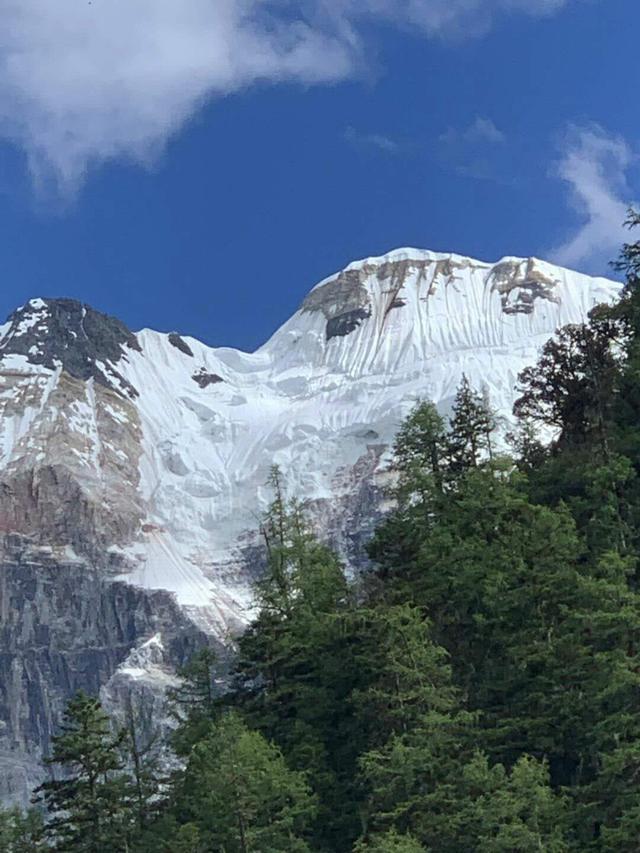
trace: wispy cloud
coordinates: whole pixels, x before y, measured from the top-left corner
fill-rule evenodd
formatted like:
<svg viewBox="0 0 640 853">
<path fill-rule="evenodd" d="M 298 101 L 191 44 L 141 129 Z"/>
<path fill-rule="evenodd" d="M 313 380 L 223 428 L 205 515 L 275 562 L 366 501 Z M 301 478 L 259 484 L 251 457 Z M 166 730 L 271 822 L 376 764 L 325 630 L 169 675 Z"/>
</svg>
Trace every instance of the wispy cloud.
<svg viewBox="0 0 640 853">
<path fill-rule="evenodd" d="M 525 13 L 531 16 L 542 16 L 555 13 L 573 0 L 325 0 L 324 6 L 352 21 L 369 16 L 386 19 L 396 24 L 418 27 L 430 35 L 464 37 L 481 35 L 488 29 L 497 14 L 514 12 Z"/>
<path fill-rule="evenodd" d="M 461 175 L 481 180 L 503 180 L 504 168 L 504 153 L 507 137 L 490 118 L 477 116 L 471 123 L 461 128 L 449 128 L 438 138 L 441 160 Z"/>
<path fill-rule="evenodd" d="M 608 133 L 597 124 L 586 127 L 571 126 L 563 145 L 563 154 L 553 172 L 566 183 L 570 194 L 570 202 L 582 221 L 573 234 L 550 252 L 550 256 L 558 263 L 571 267 L 578 267 L 591 271 L 601 271 L 609 260 L 613 259 L 627 236 L 624 225 L 631 195 L 627 180 L 627 173 L 634 159 L 630 146 L 622 137 Z"/>
<path fill-rule="evenodd" d="M 473 145 L 485 143 L 492 144 L 500 144 L 506 141 L 505 134 L 499 130 L 493 121 L 489 118 L 477 116 L 471 124 L 462 129 L 448 128 L 439 138 L 440 144 L 457 146 L 460 145 Z"/>
<path fill-rule="evenodd" d="M 396 154 L 400 152 L 402 146 L 398 141 L 386 135 L 377 133 L 368 133 L 359 131 L 350 126 L 345 129 L 344 137 L 347 142 L 355 148 L 360 149 L 374 149 L 386 154 Z"/>
<path fill-rule="evenodd" d="M 51 180 L 66 191 L 73 191 L 90 166 L 118 156 L 145 163 L 151 160 L 163 146 L 206 101 L 256 83 L 299 82 L 307 85 L 332 83 L 354 75 L 362 65 L 365 52 L 363 22 L 373 18 L 393 26 L 419 28 L 428 36 L 478 34 L 488 27 L 496 13 L 548 14 L 560 8 L 566 0 L 303 0 L 77 0 L 0 0 L 0 136 L 13 141 L 26 152 L 34 176 L 41 181 Z"/>
</svg>

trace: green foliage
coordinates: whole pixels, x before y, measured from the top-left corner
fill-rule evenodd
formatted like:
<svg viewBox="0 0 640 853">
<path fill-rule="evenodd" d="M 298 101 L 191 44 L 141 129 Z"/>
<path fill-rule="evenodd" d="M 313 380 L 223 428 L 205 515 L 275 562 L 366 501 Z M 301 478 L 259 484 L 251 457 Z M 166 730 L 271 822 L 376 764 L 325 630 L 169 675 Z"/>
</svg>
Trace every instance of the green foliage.
<svg viewBox="0 0 640 853">
<path fill-rule="evenodd" d="M 537 365 L 524 369 L 519 379 L 522 395 L 515 404 L 515 414 L 556 431 L 561 446 L 590 444 L 600 455 L 602 461 L 607 461 L 612 430 L 612 412 L 615 385 L 619 370 L 619 346 L 623 333 L 620 323 L 607 314 L 594 313 L 587 324 L 565 326 L 545 345 Z"/>
<path fill-rule="evenodd" d="M 634 293 L 638 280 L 640 280 L 640 242 L 625 243 L 622 248 L 619 257 L 612 265 L 615 270 L 624 273 L 626 281 L 626 290 L 627 294 Z M 625 225 L 630 229 L 640 226 L 640 213 L 633 208 L 628 209 L 627 219 Z"/>
<path fill-rule="evenodd" d="M 181 788 L 180 806 L 192 829 L 181 829 L 182 841 L 194 845 L 200 837 L 206 850 L 218 850 L 230 853 L 302 851 L 310 849 L 304 839 L 305 830 L 314 814 L 315 804 L 304 774 L 289 770 L 279 750 L 256 732 L 249 730 L 236 713 L 227 713 L 215 724 L 206 738 L 193 747 Z"/>
<path fill-rule="evenodd" d="M 446 651 L 434 643 L 431 636 L 431 625 L 418 608 L 407 604 L 400 604 L 366 609 L 362 606 L 354 615 L 362 642 L 362 657 L 375 661 L 366 689 L 352 691 L 352 701 L 369 734 L 369 740 L 384 742 L 393 734 L 406 731 L 432 711 L 447 713 L 456 707 L 459 697 L 451 682 L 451 670 Z"/>
<path fill-rule="evenodd" d="M 565 853 L 570 850 L 568 803 L 566 797 L 555 793 L 550 787 L 548 770 L 546 766 L 525 755 L 520 758 L 509 774 L 502 765 L 490 767 L 486 757 L 480 754 L 464 769 L 463 780 L 464 798 L 467 802 L 464 820 L 468 835 L 475 834 L 475 849 L 480 853 L 539 853 Z"/>
<path fill-rule="evenodd" d="M 262 531 L 267 557 L 267 569 L 254 588 L 262 616 L 279 618 L 288 617 L 294 613 L 331 613 L 345 601 L 347 596 L 347 585 L 339 561 L 329 549 L 318 542 L 310 530 L 301 505 L 295 501 L 287 502 L 284 498 L 280 472 L 276 467 L 271 472 L 270 484 L 275 496 L 262 524 Z"/>
<path fill-rule="evenodd" d="M 366 841 L 359 841 L 354 848 L 354 853 L 424 853 L 425 848 L 411 836 L 407 835 L 402 835 L 391 829 L 390 831 L 382 834 L 373 836 Z"/>
<path fill-rule="evenodd" d="M 495 419 L 486 400 L 472 388 L 464 375 L 454 401 L 447 442 L 449 469 L 452 473 L 460 472 L 479 465 L 486 458 L 492 456 L 492 434 L 495 428 Z"/>
<path fill-rule="evenodd" d="M 40 787 L 38 794 L 49 814 L 46 830 L 47 839 L 53 848 L 68 853 L 114 853 L 125 847 L 130 829 L 130 813 L 127 803 L 129 790 L 127 777 L 123 774 L 120 748 L 125 736 L 123 732 L 113 734 L 108 717 L 102 709 L 99 700 L 80 692 L 68 702 L 61 733 L 53 737 L 51 757 L 47 759 L 47 765 L 58 767 L 58 774 Z"/>
<path fill-rule="evenodd" d="M 342 568 L 336 556 L 314 538 L 298 504 L 285 501 L 277 469 L 271 477 L 275 499 L 262 523 L 268 566 L 256 589 L 260 611 L 255 621 L 239 641 L 239 652 L 230 694 L 225 701 L 240 709 L 246 721 L 281 748 L 291 768 L 308 773 L 320 802 L 315 831 L 333 851 L 347 850 L 360 829 L 354 789 L 357 757 L 367 737 L 353 715 L 345 712 L 350 694 L 366 677 L 366 665 L 358 655 L 361 643 L 351 619 L 352 601 Z"/>
<path fill-rule="evenodd" d="M 400 483 L 396 496 L 402 502 L 404 495 L 404 486 L 408 486 L 408 494 L 419 491 L 424 502 L 435 488 L 441 491 L 445 472 L 447 448 L 445 423 L 432 403 L 422 403 L 416 406 L 401 426 L 395 440 L 394 451 L 396 466 L 400 476 Z"/>
<path fill-rule="evenodd" d="M 23 813 L 17 809 L 4 810 L 0 809 L 0 852 L 5 853 L 44 853 L 48 849 L 44 839 L 44 823 L 41 815 L 36 809 Z"/>
<path fill-rule="evenodd" d="M 362 756 L 360 766 L 363 779 L 369 791 L 369 814 L 367 824 L 368 831 L 376 833 L 394 828 L 402 832 L 409 832 L 428 848 L 444 851 L 455 849 L 455 817 L 458 807 L 458 795 L 456 781 L 462 770 L 464 756 L 471 742 L 468 717 L 434 711 L 424 713 L 419 723 L 404 732 L 393 735 L 382 747 L 369 751 Z"/>
<path fill-rule="evenodd" d="M 181 756 L 188 755 L 193 745 L 207 734 L 212 720 L 215 716 L 216 696 L 214 681 L 218 663 L 216 654 L 211 648 L 205 647 L 196 653 L 178 672 L 180 683 L 168 691 L 172 714 L 177 723 L 177 727 L 173 735 L 172 744 L 177 754 Z"/>
</svg>

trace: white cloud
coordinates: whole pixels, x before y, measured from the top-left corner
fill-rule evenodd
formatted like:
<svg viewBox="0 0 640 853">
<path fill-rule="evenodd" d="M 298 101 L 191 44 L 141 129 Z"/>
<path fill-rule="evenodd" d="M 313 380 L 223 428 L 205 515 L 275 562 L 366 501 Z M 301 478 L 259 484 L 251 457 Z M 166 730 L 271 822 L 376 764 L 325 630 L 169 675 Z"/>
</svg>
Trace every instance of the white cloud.
<svg viewBox="0 0 640 853">
<path fill-rule="evenodd" d="M 457 145 L 474 146 L 478 144 L 500 144 L 506 141 L 505 134 L 499 130 L 493 121 L 489 118 L 477 116 L 473 122 L 468 126 L 460 130 L 455 128 L 450 128 L 440 136 L 439 141 L 445 145 Z"/>
<path fill-rule="evenodd" d="M 256 4 L 250 0 L 84 0 L 0 0 L 0 131 L 26 148 L 33 171 L 42 178 L 49 168 L 66 188 L 72 188 L 90 163 L 122 155 L 145 162 L 207 98 L 228 93 L 256 81 L 293 79 L 308 83 L 339 79 L 350 71 L 352 59 L 343 42 L 321 35 L 301 22 L 278 26 L 277 20 L 255 20 Z"/>
<path fill-rule="evenodd" d="M 487 30 L 496 14 L 518 12 L 536 16 L 544 16 L 558 11 L 573 0 L 326 0 L 325 5 L 338 12 L 344 19 L 355 20 L 373 16 L 386 19 L 398 25 L 419 27 L 430 35 L 449 35 L 462 36 L 477 35 Z"/>
<path fill-rule="evenodd" d="M 624 225 L 631 196 L 626 175 L 634 157 L 627 142 L 619 136 L 609 134 L 597 124 L 589 127 L 571 127 L 567 135 L 562 158 L 557 165 L 556 174 L 569 186 L 571 203 L 582 221 L 575 233 L 550 252 L 551 258 L 563 265 L 601 271 L 605 264 L 616 256 L 627 235 Z"/>
<path fill-rule="evenodd" d="M 25 149 L 34 175 L 41 180 L 53 179 L 63 190 L 73 191 L 89 166 L 119 156 L 146 163 L 207 99 L 221 96 L 257 82 L 296 81 L 305 84 L 330 83 L 355 74 L 364 53 L 360 25 L 366 17 L 387 21 L 390 25 L 420 27 L 427 35 L 472 34 L 489 25 L 493 13 L 515 11 L 537 14 L 553 12 L 570 0 L 0 0 L 0 135 Z"/>
<path fill-rule="evenodd" d="M 476 179 L 504 183 L 504 176 L 508 171 L 506 164 L 509 154 L 506 145 L 507 137 L 490 118 L 478 116 L 467 126 L 462 128 L 450 127 L 439 136 L 439 154 L 443 163 L 460 175 Z"/>
<path fill-rule="evenodd" d="M 401 146 L 397 141 L 386 135 L 378 133 L 371 133 L 361 132 L 350 126 L 346 128 L 344 136 L 346 140 L 354 147 L 359 149 L 366 148 L 372 148 L 387 154 L 395 154 L 400 151 Z"/>
</svg>

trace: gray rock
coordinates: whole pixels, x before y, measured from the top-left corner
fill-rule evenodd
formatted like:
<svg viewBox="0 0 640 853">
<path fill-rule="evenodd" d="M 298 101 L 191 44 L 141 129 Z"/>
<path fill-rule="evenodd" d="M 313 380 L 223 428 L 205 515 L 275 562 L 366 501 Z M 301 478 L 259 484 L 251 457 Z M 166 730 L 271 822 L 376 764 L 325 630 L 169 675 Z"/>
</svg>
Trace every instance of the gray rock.
<svg viewBox="0 0 640 853">
<path fill-rule="evenodd" d="M 9 771 L 0 775 L 0 801 L 28 803 L 29 789 L 43 777 L 41 758 L 46 755 L 68 699 L 80 688 L 95 695 L 117 675 L 118 669 L 136 648 L 156 635 L 163 637 L 163 665 L 169 672 L 183 663 L 208 640 L 189 620 L 168 592 L 143 590 L 112 580 L 86 562 L 70 562 L 33 547 L 33 543 L 21 536 L 5 536 L 0 542 L 0 721 L 0 761 Z M 129 689 L 112 685 L 111 704 L 134 691 L 136 706 L 152 716 L 158 705 L 158 684 L 152 689 L 134 678 Z"/>
</svg>

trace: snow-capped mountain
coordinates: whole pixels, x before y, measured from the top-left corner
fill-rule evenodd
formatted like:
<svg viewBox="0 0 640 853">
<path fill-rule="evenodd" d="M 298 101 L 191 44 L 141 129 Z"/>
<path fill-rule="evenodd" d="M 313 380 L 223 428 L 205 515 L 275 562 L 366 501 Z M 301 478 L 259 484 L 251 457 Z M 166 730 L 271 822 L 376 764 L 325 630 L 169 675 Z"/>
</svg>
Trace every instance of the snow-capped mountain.
<svg viewBox="0 0 640 853">
<path fill-rule="evenodd" d="M 399 424 L 418 399 L 431 399 L 447 411 L 463 373 L 507 419 L 514 401 L 516 376 L 560 325 L 583 320 L 593 305 L 614 299 L 621 286 L 602 278 L 591 278 L 533 259 L 506 258 L 492 265 L 455 255 L 407 249 L 352 264 L 315 287 L 292 317 L 256 353 L 209 347 L 190 337 L 144 330 L 134 334 L 121 323 L 69 299 L 32 299 L 0 326 L 0 527 L 4 584 L 0 593 L 0 617 L 10 653 L 0 667 L 0 753 L 30 768 L 7 786 L 10 795 L 35 774 L 33 761 L 45 746 L 63 699 L 77 686 L 104 686 L 135 649 L 156 635 L 174 662 L 187 655 L 201 630 L 222 638 L 245 623 L 250 614 L 257 520 L 270 496 L 265 485 L 271 465 L 280 464 L 290 493 L 308 501 L 320 533 L 334 543 L 353 567 L 363 558 L 362 545 L 380 508 L 380 488 L 391 442 Z M 67 627 L 82 626 L 70 658 Z M 98 613 L 86 615 L 86 595 L 99 597 Z"/>
</svg>

